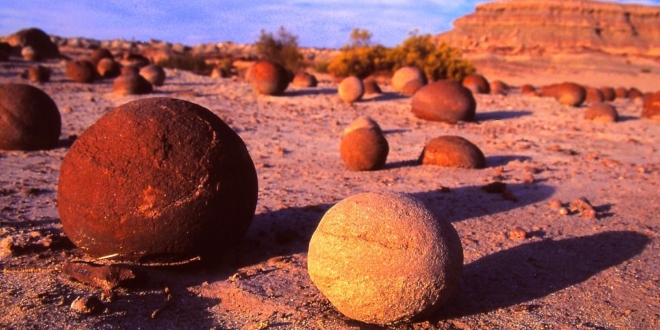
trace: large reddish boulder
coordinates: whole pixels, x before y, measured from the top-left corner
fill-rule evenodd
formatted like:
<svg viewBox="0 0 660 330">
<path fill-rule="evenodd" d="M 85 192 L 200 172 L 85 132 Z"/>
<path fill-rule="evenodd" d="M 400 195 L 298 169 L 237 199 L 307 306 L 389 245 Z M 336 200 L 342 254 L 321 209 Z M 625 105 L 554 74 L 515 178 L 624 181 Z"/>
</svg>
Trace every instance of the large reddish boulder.
<svg viewBox="0 0 660 330">
<path fill-rule="evenodd" d="M 458 136 L 447 135 L 435 138 L 429 141 L 424 148 L 419 158 L 419 162 L 424 165 L 435 165 L 447 167 L 461 168 L 480 169 L 485 168 L 486 164 L 486 160 L 484 154 L 478 147 L 468 140 Z"/>
<path fill-rule="evenodd" d="M 14 50 L 14 54 L 19 54 L 24 47 L 31 47 L 32 49 L 39 58 L 56 58 L 60 56 L 59 50 L 56 44 L 52 42 L 50 38 L 43 30 L 36 28 L 27 28 L 19 31 L 5 38 L 5 40 Z"/>
<path fill-rule="evenodd" d="M 412 100 L 412 113 L 419 118 L 434 121 L 440 121 L 454 124 L 459 121 L 473 121 L 476 113 L 476 102 L 471 92 L 460 84 L 456 82 L 448 80 L 441 80 L 429 84 L 423 87 L 416 92 Z"/>
<path fill-rule="evenodd" d="M 74 244 L 93 257 L 116 255 L 115 259 L 142 262 L 165 262 L 186 260 L 192 257 L 215 258 L 242 239 L 252 220 L 255 210 L 258 192 L 256 171 L 245 144 L 233 130 L 208 109 L 186 101 L 168 98 L 147 98 L 127 103 L 106 113 L 77 139 L 65 157 L 61 166 L 58 187 L 58 209 L 64 231 Z"/>
<path fill-rule="evenodd" d="M 462 85 L 476 94 L 486 94 L 490 93 L 490 85 L 487 79 L 482 75 L 476 74 L 472 74 L 465 77 L 462 81 Z"/>
<path fill-rule="evenodd" d="M 405 86 L 412 81 L 416 81 L 416 84 L 421 85 L 426 85 L 428 82 L 427 78 L 423 71 L 422 71 L 416 67 L 410 66 L 405 66 L 396 70 L 392 78 L 392 87 L 398 91 L 402 91 Z"/>
<path fill-rule="evenodd" d="M 348 132 L 342 140 L 340 146 L 340 155 L 346 165 L 350 170 L 357 171 L 368 171 L 381 169 L 386 162 L 389 151 L 389 146 L 387 141 L 380 131 L 372 128 L 358 128 Z"/>
<path fill-rule="evenodd" d="M 255 91 L 260 94 L 269 95 L 281 95 L 287 89 L 289 82 L 289 76 L 287 70 L 279 64 L 267 61 L 259 61 L 250 68 L 247 75 L 247 80 Z"/>
<path fill-rule="evenodd" d="M 76 82 L 81 83 L 93 83 L 96 77 L 96 69 L 94 65 L 90 62 L 85 60 L 76 60 L 68 63 L 66 69 L 66 76 Z"/>
</svg>

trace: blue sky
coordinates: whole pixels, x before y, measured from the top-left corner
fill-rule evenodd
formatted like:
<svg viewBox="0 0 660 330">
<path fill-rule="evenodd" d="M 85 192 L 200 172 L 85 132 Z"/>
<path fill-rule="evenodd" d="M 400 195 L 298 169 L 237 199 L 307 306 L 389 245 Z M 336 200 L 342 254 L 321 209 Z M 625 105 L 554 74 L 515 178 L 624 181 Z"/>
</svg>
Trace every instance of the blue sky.
<svg viewBox="0 0 660 330">
<path fill-rule="evenodd" d="M 488 1 L 464 0 L 289 0 L 273 1 L 257 0 L 253 1 L 227 0 L 149 1 L 99 0 L 3 0 L 0 11 L 0 35 L 7 35 L 25 27 L 39 27 L 48 33 L 68 37 L 81 36 L 103 40 L 121 38 L 147 41 L 151 38 L 193 45 L 200 43 L 231 41 L 242 43 L 252 43 L 257 40 L 261 30 L 276 31 L 281 25 L 298 37 L 300 46 L 339 47 L 347 42 L 350 31 L 356 27 L 367 29 L 373 33 L 373 41 L 389 46 L 397 45 L 406 38 L 409 32 L 418 29 L 420 33 L 436 34 L 451 29 L 453 20 L 474 11 L 476 4 Z M 622 1 L 617 1 L 660 5 L 660 0 Z"/>
</svg>

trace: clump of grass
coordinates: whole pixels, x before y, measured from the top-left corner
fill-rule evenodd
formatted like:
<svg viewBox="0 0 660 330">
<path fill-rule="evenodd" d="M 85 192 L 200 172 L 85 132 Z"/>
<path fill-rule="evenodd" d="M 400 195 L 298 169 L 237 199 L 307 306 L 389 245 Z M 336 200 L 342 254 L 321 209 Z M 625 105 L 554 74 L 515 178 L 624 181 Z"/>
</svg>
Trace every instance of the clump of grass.
<svg viewBox="0 0 660 330">
<path fill-rule="evenodd" d="M 214 66 L 206 63 L 205 59 L 203 57 L 186 54 L 182 55 L 174 55 L 167 58 L 156 63 L 161 66 L 166 68 L 183 70 L 190 71 L 197 74 L 202 75 L 209 75 L 212 70 L 213 70 Z"/>
</svg>

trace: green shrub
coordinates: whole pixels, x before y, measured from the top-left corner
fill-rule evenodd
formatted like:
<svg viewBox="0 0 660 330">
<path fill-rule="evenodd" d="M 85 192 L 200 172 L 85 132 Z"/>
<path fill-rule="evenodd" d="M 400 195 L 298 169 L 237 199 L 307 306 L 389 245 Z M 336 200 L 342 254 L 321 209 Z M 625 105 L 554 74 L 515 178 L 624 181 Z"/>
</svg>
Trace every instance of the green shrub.
<svg viewBox="0 0 660 330">
<path fill-rule="evenodd" d="M 299 50 L 296 36 L 286 31 L 284 27 L 280 27 L 277 33 L 277 38 L 272 33 L 261 30 L 261 34 L 259 40 L 255 43 L 259 57 L 263 60 L 271 61 L 279 64 L 290 70 L 296 72 L 302 67 L 303 61 L 303 56 Z"/>
<path fill-rule="evenodd" d="M 354 75 L 362 78 L 378 72 L 386 72 L 391 73 L 404 66 L 414 66 L 424 71 L 430 80 L 448 79 L 459 80 L 475 71 L 473 64 L 462 58 L 462 54 L 457 50 L 444 43 L 437 45 L 433 42 L 430 35 L 412 35 L 399 46 L 388 49 L 381 45 L 371 45 L 371 35 L 367 30 L 354 29 L 351 33 L 351 43 L 343 47 L 341 54 L 332 59 L 328 66 L 328 72 L 336 76 L 349 76 Z"/>
<path fill-rule="evenodd" d="M 319 72 L 320 73 L 328 73 L 328 69 L 329 63 L 328 61 L 318 61 L 315 65 L 315 71 Z"/>
<path fill-rule="evenodd" d="M 204 75 L 208 75 L 213 69 L 213 65 L 207 64 L 203 57 L 185 54 L 186 55 L 174 55 L 166 59 L 159 61 L 157 64 L 163 67 L 173 69 L 178 69 L 183 70 L 190 71 L 197 74 Z"/>
</svg>

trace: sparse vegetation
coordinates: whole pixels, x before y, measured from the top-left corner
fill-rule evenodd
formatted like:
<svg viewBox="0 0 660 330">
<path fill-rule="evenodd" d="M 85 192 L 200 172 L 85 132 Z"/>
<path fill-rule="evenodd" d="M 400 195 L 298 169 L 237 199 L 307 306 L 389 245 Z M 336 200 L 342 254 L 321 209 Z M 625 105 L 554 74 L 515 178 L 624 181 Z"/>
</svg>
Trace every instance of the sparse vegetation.
<svg viewBox="0 0 660 330">
<path fill-rule="evenodd" d="M 214 66 L 206 63 L 205 59 L 203 57 L 186 54 L 184 55 L 174 55 L 164 60 L 160 61 L 156 64 L 166 68 L 183 70 L 190 71 L 197 74 L 204 75 L 208 75 L 213 70 Z"/>
<path fill-rule="evenodd" d="M 259 40 L 255 44 L 257 48 L 257 53 L 261 59 L 271 61 L 277 63 L 294 72 L 298 71 L 303 66 L 303 56 L 298 48 L 297 37 L 289 32 L 282 26 L 278 31 L 276 36 L 269 32 L 262 30 Z"/>
<path fill-rule="evenodd" d="M 459 80 L 475 71 L 473 64 L 462 58 L 461 52 L 444 43 L 437 45 L 432 40 L 430 35 L 419 35 L 413 34 L 400 45 L 393 48 L 388 48 L 371 42 L 371 35 L 369 31 L 355 28 L 350 34 L 350 43 L 342 48 L 342 53 L 331 61 L 328 66 L 328 72 L 336 76 L 347 76 L 354 75 L 362 78 L 378 72 L 385 72 L 390 73 L 404 66 L 414 66 L 424 71 L 430 80 L 446 79 Z"/>
</svg>

